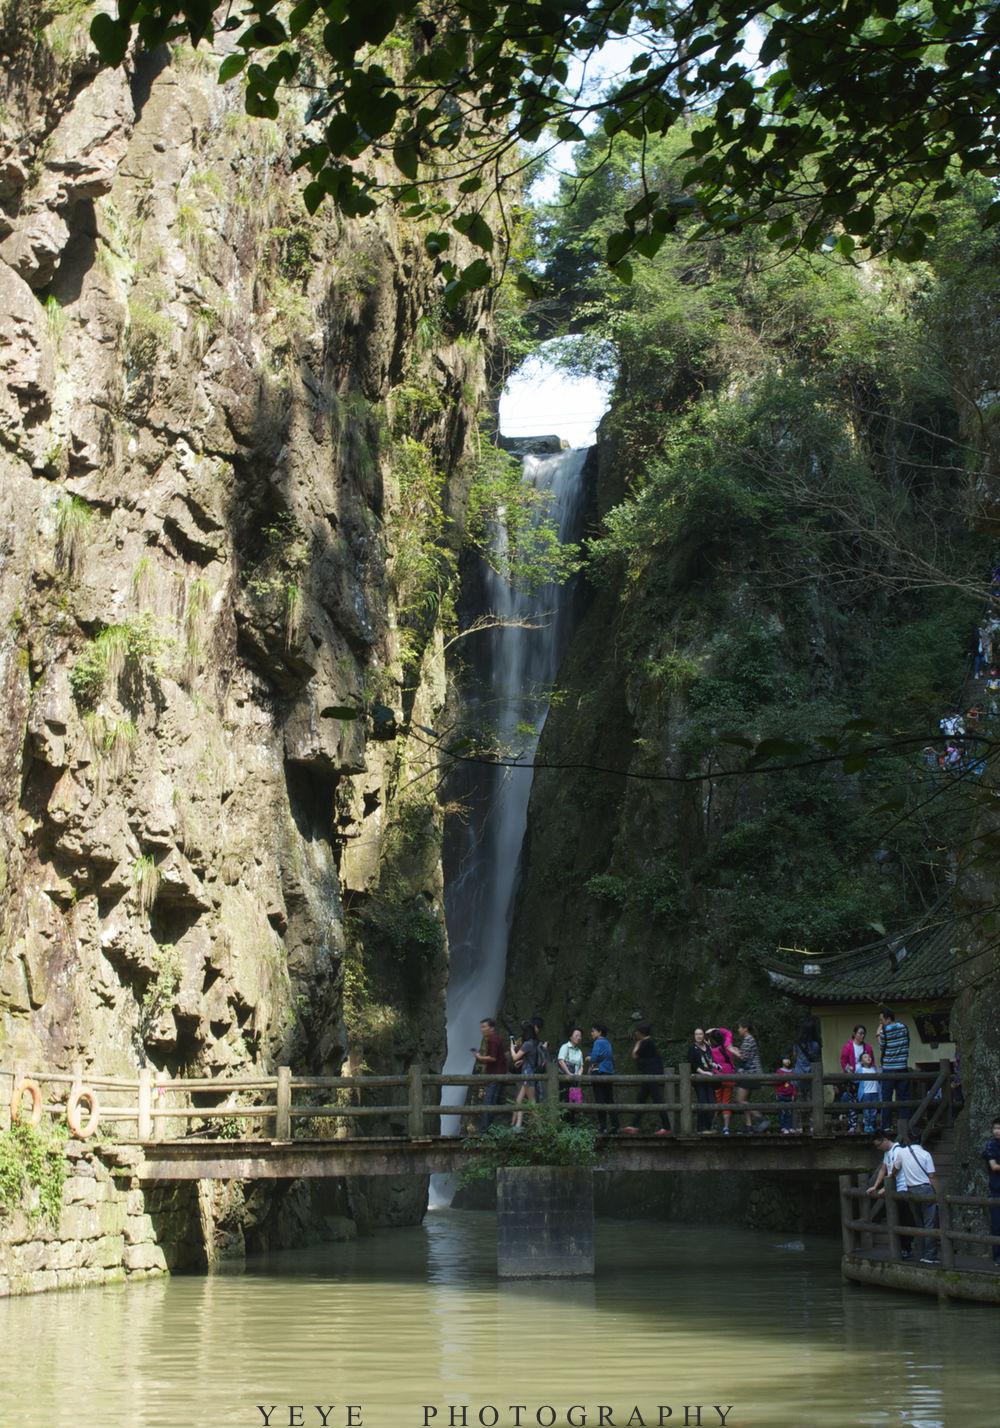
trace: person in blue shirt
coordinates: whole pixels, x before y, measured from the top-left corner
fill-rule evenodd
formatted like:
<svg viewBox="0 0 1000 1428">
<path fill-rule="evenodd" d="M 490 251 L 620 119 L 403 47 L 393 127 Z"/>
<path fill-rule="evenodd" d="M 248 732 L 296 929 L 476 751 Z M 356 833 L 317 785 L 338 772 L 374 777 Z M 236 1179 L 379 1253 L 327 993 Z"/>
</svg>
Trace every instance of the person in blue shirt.
<svg viewBox="0 0 1000 1428">
<path fill-rule="evenodd" d="M 995 1201 L 990 1210 L 990 1231 L 992 1236 L 1000 1236 L 1000 1115 L 994 1117 L 992 1124 L 992 1135 L 983 1148 L 982 1155 L 987 1167 L 989 1179 L 989 1196 Z M 994 1244 L 992 1248 L 992 1256 L 995 1264 L 1000 1264 L 1000 1245 Z"/>
<path fill-rule="evenodd" d="M 589 1058 L 595 1104 L 614 1106 L 614 1084 L 604 1078 L 613 1076 L 615 1070 L 611 1043 L 608 1038 L 608 1026 L 602 1022 L 594 1022 L 591 1031 L 593 1042 Z M 619 1130 L 619 1120 L 616 1111 L 606 1112 L 602 1110 L 597 1113 L 598 1131 L 602 1134 L 617 1134 Z"/>
</svg>

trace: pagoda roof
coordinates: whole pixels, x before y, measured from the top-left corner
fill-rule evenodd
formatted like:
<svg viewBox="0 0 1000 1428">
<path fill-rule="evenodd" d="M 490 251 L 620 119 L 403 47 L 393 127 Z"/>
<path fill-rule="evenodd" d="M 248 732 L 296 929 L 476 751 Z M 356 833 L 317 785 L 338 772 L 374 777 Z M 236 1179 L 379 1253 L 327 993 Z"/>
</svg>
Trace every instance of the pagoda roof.
<svg viewBox="0 0 1000 1428">
<path fill-rule="evenodd" d="M 828 1003 L 881 1002 L 891 1005 L 897 1002 L 950 998 L 954 995 L 956 951 L 962 940 L 961 928 L 944 899 L 907 930 L 844 953 L 814 955 L 801 949 L 794 949 L 802 960 L 791 960 L 787 954 L 793 949 L 780 949 L 765 967 L 772 984 L 797 1000 Z"/>
</svg>

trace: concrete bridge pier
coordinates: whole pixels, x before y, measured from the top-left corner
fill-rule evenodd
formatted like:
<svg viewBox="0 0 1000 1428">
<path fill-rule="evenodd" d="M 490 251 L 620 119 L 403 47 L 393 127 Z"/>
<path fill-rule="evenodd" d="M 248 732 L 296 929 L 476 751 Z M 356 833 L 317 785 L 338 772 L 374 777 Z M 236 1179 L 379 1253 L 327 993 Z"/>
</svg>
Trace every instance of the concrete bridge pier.
<svg viewBox="0 0 1000 1428">
<path fill-rule="evenodd" d="M 577 1277 L 594 1275 L 594 1236 L 593 1171 L 585 1167 L 506 1167 L 497 1171 L 497 1243 L 498 1277 L 503 1278 Z"/>
</svg>

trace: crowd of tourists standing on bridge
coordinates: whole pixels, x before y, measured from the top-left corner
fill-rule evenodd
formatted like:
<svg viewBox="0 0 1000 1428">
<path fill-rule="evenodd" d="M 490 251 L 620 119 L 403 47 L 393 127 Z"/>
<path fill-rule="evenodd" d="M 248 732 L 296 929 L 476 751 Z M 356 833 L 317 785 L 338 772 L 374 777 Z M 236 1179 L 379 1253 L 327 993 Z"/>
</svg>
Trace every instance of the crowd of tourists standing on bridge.
<svg viewBox="0 0 1000 1428">
<path fill-rule="evenodd" d="M 1000 597 L 1000 585 L 996 582 L 1000 569 L 998 564 L 991 573 L 991 592 L 993 600 L 985 620 L 973 630 L 969 650 L 972 681 L 981 696 L 967 704 L 969 694 L 977 691 L 966 689 L 966 701 L 944 709 L 938 721 L 941 743 L 924 746 L 923 754 L 924 763 L 932 779 L 939 774 L 962 774 L 976 778 L 985 774 L 987 745 L 978 737 L 988 728 L 993 732 L 1000 713 L 1000 616 L 995 603 Z"/>
<path fill-rule="evenodd" d="M 580 1025 L 570 1026 L 558 1042 L 546 1038 L 542 1016 L 536 1015 L 522 1022 L 518 1033 L 499 1031 L 493 1017 L 481 1020 L 482 1044 L 472 1050 L 477 1070 L 489 1076 L 515 1075 L 520 1078 L 510 1111 L 498 1110 L 511 1083 L 492 1080 L 485 1086 L 478 1118 L 480 1129 L 487 1130 L 501 1114 L 510 1115 L 513 1127 L 522 1127 L 525 1105 L 541 1100 L 543 1078 L 553 1063 L 559 1075 L 559 1094 L 566 1117 L 575 1122 L 587 1093 L 596 1110 L 587 1114 L 601 1134 L 639 1134 L 645 1114 L 654 1116 L 655 1136 L 668 1136 L 672 1130 L 664 1063 L 650 1022 L 639 1022 L 632 1031 L 625 1056 L 617 1058 L 607 1023 L 596 1019 L 589 1028 L 589 1044 Z M 749 1019 L 737 1020 L 734 1031 L 726 1026 L 693 1028 L 685 1059 L 690 1068 L 695 1128 L 700 1134 L 731 1134 L 734 1114 L 739 1134 L 774 1132 L 786 1135 L 802 1133 L 802 1114 L 797 1104 L 808 1092 L 803 1085 L 823 1059 L 821 1031 L 814 1017 L 806 1017 L 792 1045 L 780 1051 L 776 1064 L 765 1068 L 754 1025 Z M 873 1043 L 865 1026 L 858 1023 L 840 1053 L 841 1072 L 855 1079 L 842 1084 L 836 1110 L 848 1133 L 870 1133 L 891 1123 L 891 1102 L 907 1102 L 909 1086 L 900 1073 L 908 1070 L 910 1030 L 888 1006 L 880 1008 Z M 638 1107 L 623 1126 L 616 1105 L 616 1074 L 642 1078 L 621 1087 L 624 1103 Z M 772 1087 L 775 1105 L 766 1113 L 756 1104 Z M 755 1078 L 769 1074 L 767 1083 Z"/>
<path fill-rule="evenodd" d="M 571 1025 L 560 1040 L 546 1038 L 542 1016 L 535 1015 L 521 1023 L 518 1033 L 500 1030 L 492 1017 L 481 1020 L 481 1046 L 472 1048 L 476 1069 L 489 1077 L 473 1111 L 478 1131 L 486 1133 L 497 1120 L 508 1117 L 514 1129 L 522 1128 L 525 1107 L 543 1098 L 543 1085 L 555 1069 L 562 1115 L 576 1123 L 586 1100 L 594 1107 L 586 1116 L 601 1135 L 639 1135 L 645 1115 L 652 1115 L 655 1137 L 672 1134 L 671 1111 L 677 1104 L 666 1088 L 678 1084 L 678 1073 L 667 1071 L 650 1022 L 637 1022 L 618 1061 L 608 1025 L 600 1019 L 591 1023 L 588 1042 L 580 1025 Z M 925 1232 L 937 1229 L 939 1188 L 934 1158 L 905 1128 L 923 1082 L 911 1083 L 909 1027 L 889 1006 L 881 1006 L 872 1039 L 865 1024 L 857 1023 L 839 1052 L 840 1079 L 835 1101 L 823 1109 L 844 1133 L 872 1136 L 881 1158 L 868 1192 L 873 1197 L 884 1195 L 887 1181 L 896 1188 L 898 1224 L 914 1231 L 897 1235 L 902 1258 L 940 1263 L 939 1237 Z M 724 1026 L 693 1029 L 685 1058 L 690 1072 L 693 1129 L 702 1135 L 731 1135 L 733 1116 L 737 1118 L 736 1133 L 802 1134 L 804 1116 L 813 1114 L 812 1080 L 823 1054 L 821 1030 L 815 1017 L 805 1017 L 792 1045 L 780 1053 L 768 1075 L 752 1021 L 737 1020 L 734 1031 Z M 1000 1236 L 1000 1120 L 997 1116 L 982 1154 L 989 1176 L 991 1235 Z M 962 1105 L 957 1060 L 952 1083 L 953 1104 Z M 891 1122 L 894 1109 L 899 1115 L 899 1138 Z M 992 1248 L 993 1261 L 1000 1265 L 1000 1243 Z M 774 1105 L 758 1104 L 769 1091 Z M 513 1090 L 512 1104 L 504 1105 L 508 1090 Z M 518 1083 L 493 1078 L 514 1076 Z"/>
</svg>

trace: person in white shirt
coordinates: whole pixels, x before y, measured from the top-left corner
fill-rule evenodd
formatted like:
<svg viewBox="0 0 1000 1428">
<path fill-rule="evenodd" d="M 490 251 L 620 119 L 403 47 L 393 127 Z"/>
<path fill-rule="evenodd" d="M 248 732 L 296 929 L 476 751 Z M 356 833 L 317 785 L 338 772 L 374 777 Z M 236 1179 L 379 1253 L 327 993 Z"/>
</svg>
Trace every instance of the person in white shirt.
<svg viewBox="0 0 1000 1428">
<path fill-rule="evenodd" d="M 936 1199 L 939 1187 L 933 1158 L 927 1150 L 917 1144 L 905 1145 L 891 1139 L 887 1132 L 879 1132 L 875 1139 L 876 1147 L 883 1152 L 883 1161 L 869 1194 L 884 1194 L 883 1182 L 889 1173 L 894 1173 L 896 1193 L 907 1197 L 907 1206 L 912 1223 L 927 1230 L 936 1228 L 938 1223 L 938 1210 Z M 940 1251 L 938 1239 L 926 1235 L 921 1238 L 921 1262 L 931 1264 L 940 1263 Z M 909 1245 L 902 1253 L 903 1258 L 909 1258 L 912 1251 Z"/>
<path fill-rule="evenodd" d="M 567 1039 L 559 1049 L 557 1060 L 560 1074 L 574 1077 L 578 1083 L 583 1073 L 584 1059 L 581 1047 L 582 1031 L 577 1027 L 572 1027 Z M 582 1103 L 582 1084 L 561 1085 L 560 1092 L 560 1100 L 573 1106 Z M 570 1110 L 566 1119 L 574 1125 L 578 1116 L 576 1110 Z"/>
<path fill-rule="evenodd" d="M 895 1187 L 897 1194 L 904 1194 L 906 1187 L 905 1177 L 902 1169 L 893 1166 L 892 1162 L 895 1151 L 899 1149 L 899 1144 L 887 1131 L 877 1130 L 874 1137 L 875 1146 L 882 1154 L 882 1160 L 875 1178 L 867 1192 L 869 1196 L 885 1195 L 883 1184 L 890 1173 L 895 1174 Z M 901 1258 L 908 1260 L 912 1258 L 913 1237 L 900 1234 L 899 1238 Z M 899 1206 L 899 1219 L 901 1224 L 914 1224 L 908 1202 L 904 1201 Z"/>
</svg>

